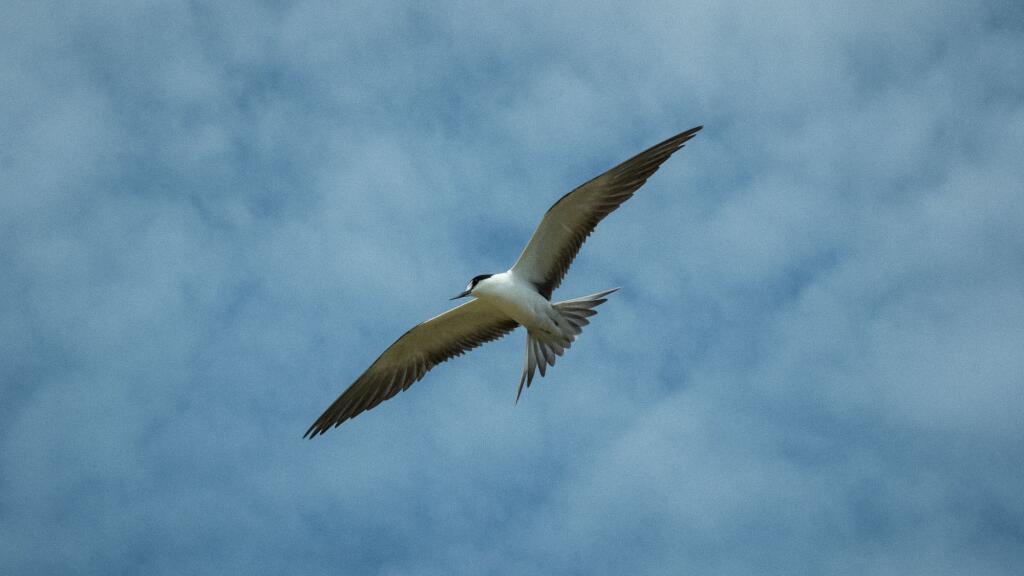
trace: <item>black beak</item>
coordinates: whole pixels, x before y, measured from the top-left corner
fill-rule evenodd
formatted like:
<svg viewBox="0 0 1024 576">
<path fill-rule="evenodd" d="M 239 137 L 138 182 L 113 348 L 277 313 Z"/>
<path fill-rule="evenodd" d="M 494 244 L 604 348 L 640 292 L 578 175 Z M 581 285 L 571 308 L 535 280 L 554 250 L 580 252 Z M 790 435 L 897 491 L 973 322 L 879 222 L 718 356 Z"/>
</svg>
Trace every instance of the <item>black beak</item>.
<svg viewBox="0 0 1024 576">
<path fill-rule="evenodd" d="M 470 295 L 471 291 L 470 290 L 466 290 L 454 297 L 449 300 L 454 300 L 462 298 L 467 296 Z"/>
</svg>

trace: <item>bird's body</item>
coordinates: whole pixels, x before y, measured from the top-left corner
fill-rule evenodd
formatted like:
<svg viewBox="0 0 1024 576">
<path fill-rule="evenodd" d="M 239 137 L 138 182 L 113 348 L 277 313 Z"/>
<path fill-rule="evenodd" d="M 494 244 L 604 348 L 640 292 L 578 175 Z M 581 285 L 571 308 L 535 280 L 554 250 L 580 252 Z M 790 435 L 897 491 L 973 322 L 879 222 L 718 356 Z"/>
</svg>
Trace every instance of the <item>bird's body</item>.
<svg viewBox="0 0 1024 576">
<path fill-rule="evenodd" d="M 677 150 L 700 130 L 699 126 L 666 140 L 580 186 L 558 200 L 547 212 L 517 261 L 507 272 L 475 276 L 458 298 L 472 295 L 475 299 L 416 326 L 391 345 L 307 430 L 306 436 L 315 437 L 390 398 L 420 379 L 434 366 L 523 326 L 527 332 L 526 356 L 516 398 L 530 385 L 537 369 L 542 377 L 582 331 L 613 289 L 571 300 L 552 303 L 551 298 L 586 238 L 601 220 L 629 198 Z"/>
<path fill-rule="evenodd" d="M 498 309 L 528 330 L 553 336 L 562 334 L 561 318 L 550 301 L 539 294 L 535 286 L 525 279 L 518 277 L 514 271 L 510 270 L 503 273 L 493 275 L 479 282 L 473 292 L 476 298 Z"/>
</svg>

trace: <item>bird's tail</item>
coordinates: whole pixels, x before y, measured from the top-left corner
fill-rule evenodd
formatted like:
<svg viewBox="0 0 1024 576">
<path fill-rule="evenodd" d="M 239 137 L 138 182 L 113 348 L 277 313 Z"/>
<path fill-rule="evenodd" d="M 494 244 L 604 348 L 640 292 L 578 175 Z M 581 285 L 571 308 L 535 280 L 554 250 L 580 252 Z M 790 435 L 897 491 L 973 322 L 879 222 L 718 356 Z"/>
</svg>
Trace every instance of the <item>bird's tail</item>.
<svg viewBox="0 0 1024 576">
<path fill-rule="evenodd" d="M 559 313 L 561 320 L 557 323 L 562 330 L 561 338 L 538 334 L 528 330 L 525 362 L 516 397 L 517 403 L 524 388 L 530 386 L 536 370 L 539 369 L 542 378 L 545 374 L 547 366 L 554 366 L 556 357 L 562 355 L 565 349 L 569 348 L 576 337 L 589 322 L 587 318 L 597 314 L 596 307 L 607 301 L 606 297 L 619 289 L 615 288 L 590 295 L 553 304 L 553 308 Z"/>
</svg>

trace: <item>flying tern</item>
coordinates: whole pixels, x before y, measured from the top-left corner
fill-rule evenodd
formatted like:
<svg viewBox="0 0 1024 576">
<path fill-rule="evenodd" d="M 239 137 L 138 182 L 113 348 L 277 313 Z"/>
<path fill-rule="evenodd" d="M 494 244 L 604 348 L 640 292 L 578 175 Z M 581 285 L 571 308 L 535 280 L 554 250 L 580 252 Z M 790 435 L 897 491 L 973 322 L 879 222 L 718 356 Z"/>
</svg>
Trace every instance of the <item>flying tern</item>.
<svg viewBox="0 0 1024 576">
<path fill-rule="evenodd" d="M 515 264 L 503 273 L 479 275 L 471 279 L 465 290 L 451 300 L 470 296 L 474 299 L 414 327 L 392 344 L 306 431 L 305 437 L 314 438 L 407 389 L 435 366 L 490 341 L 500 338 L 522 325 L 527 331 L 526 356 L 516 395 L 517 403 L 525 385 L 529 387 L 538 369 L 542 377 L 580 333 L 596 310 L 616 288 L 575 299 L 552 303 L 551 299 L 583 243 L 599 222 L 633 195 L 660 166 L 703 127 L 698 126 L 665 140 L 578 187 L 562 197 L 548 210 Z"/>
</svg>

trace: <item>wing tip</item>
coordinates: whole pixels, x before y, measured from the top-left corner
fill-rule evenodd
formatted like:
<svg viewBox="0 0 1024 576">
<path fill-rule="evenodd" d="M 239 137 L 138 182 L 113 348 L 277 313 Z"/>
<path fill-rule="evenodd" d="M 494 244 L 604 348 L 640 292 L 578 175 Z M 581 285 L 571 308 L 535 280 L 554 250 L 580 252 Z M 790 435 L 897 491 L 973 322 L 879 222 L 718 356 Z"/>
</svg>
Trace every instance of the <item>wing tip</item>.
<svg viewBox="0 0 1024 576">
<path fill-rule="evenodd" d="M 702 130 L 704 127 L 704 125 L 698 125 L 685 131 L 680 134 L 680 136 L 687 136 L 691 137 Z"/>
<path fill-rule="evenodd" d="M 703 125 L 699 125 L 680 133 L 668 139 L 666 142 L 670 142 L 680 148 L 705 127 Z"/>
<path fill-rule="evenodd" d="M 319 420 L 307 429 L 303 436 L 303 439 L 309 439 L 311 440 L 324 433 L 332 427 L 330 425 L 326 425 Z"/>
<path fill-rule="evenodd" d="M 354 416 L 353 414 L 348 414 L 347 410 L 339 411 L 333 411 L 330 407 L 309 427 L 303 435 L 304 439 L 312 439 L 324 434 L 333 428 L 336 428 Z"/>
</svg>

